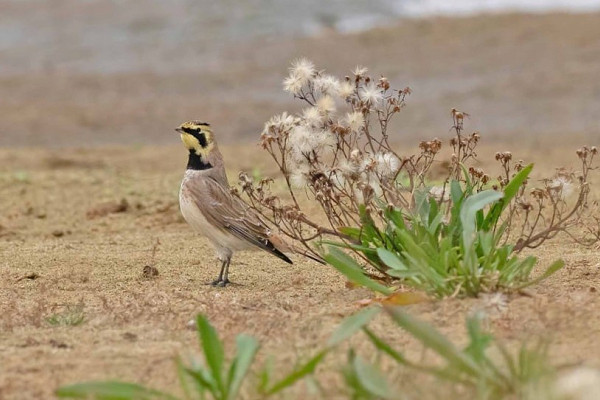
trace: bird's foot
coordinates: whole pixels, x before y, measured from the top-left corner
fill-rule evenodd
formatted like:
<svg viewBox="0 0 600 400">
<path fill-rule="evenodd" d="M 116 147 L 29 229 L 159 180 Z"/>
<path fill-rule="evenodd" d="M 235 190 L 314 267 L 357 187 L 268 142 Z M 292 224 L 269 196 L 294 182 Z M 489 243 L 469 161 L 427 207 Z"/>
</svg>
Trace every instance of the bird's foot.
<svg viewBox="0 0 600 400">
<path fill-rule="evenodd" d="M 218 278 L 220 279 L 217 279 L 212 282 L 211 283 L 212 286 L 217 287 L 224 287 L 227 285 L 231 283 L 228 279 L 224 279 Z"/>
</svg>

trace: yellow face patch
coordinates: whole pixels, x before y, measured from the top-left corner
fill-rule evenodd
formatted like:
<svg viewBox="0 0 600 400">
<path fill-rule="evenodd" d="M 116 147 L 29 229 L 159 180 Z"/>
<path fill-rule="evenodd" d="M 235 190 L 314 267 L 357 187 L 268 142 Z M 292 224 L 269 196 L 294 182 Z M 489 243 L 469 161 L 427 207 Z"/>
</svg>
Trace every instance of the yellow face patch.
<svg viewBox="0 0 600 400">
<path fill-rule="evenodd" d="M 206 157 L 214 147 L 214 143 L 211 129 L 209 124 L 197 121 L 192 121 L 190 122 L 185 122 L 178 128 L 176 130 L 181 133 L 181 137 L 182 141 L 187 148 L 194 151 L 198 155 L 202 157 Z"/>
<path fill-rule="evenodd" d="M 200 144 L 198 139 L 191 135 L 186 133 L 181 133 L 181 137 L 182 141 L 186 147 L 187 148 L 191 150 L 195 150 L 201 148 Z"/>
</svg>

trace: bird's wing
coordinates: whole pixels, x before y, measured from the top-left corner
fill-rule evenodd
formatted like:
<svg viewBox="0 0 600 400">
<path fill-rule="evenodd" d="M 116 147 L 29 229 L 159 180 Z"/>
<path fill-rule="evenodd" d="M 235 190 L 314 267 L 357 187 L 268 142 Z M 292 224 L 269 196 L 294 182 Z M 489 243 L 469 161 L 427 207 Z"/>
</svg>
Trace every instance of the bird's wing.
<svg viewBox="0 0 600 400">
<path fill-rule="evenodd" d="M 214 228 L 227 232 L 264 250 L 275 255 L 288 263 L 292 263 L 290 259 L 273 245 L 269 238 L 269 229 L 242 200 L 230 193 L 229 188 L 224 187 L 214 179 L 206 177 L 198 181 L 196 185 L 189 188 L 199 209 Z"/>
</svg>

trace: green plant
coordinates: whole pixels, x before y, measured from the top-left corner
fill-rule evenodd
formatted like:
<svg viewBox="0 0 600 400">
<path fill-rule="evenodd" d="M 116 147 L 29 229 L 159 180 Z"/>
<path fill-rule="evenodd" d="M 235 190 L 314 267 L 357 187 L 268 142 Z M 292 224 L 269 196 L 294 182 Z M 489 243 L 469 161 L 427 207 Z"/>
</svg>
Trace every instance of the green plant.
<svg viewBox="0 0 600 400">
<path fill-rule="evenodd" d="M 506 224 L 500 224 L 502 214 L 527 178 L 532 169 L 531 164 L 521 170 L 506 186 L 503 192 L 491 190 L 475 191 L 467 176 L 466 190 L 455 180 L 450 183 L 448 202 L 441 205 L 433 198 L 424 194 L 418 195 L 414 213 L 389 206 L 382 206 L 385 226 L 379 228 L 364 206 L 360 208 L 361 226 L 340 230 L 352 240 L 338 243 L 326 242 L 332 245 L 355 250 L 375 269 L 385 275 L 401 279 L 404 284 L 440 297 L 456 295 L 477 296 L 480 292 L 522 288 L 537 282 L 554 273 L 565 264 L 560 260 L 556 261 L 540 276 L 533 280 L 529 278 L 537 259 L 533 256 L 521 258 L 513 252 L 513 245 L 501 243 Z M 391 293 L 390 289 L 368 277 L 360 266 L 353 258 L 331 247 L 325 259 L 352 281 L 387 295 Z"/>
<path fill-rule="evenodd" d="M 77 326 L 81 324 L 85 321 L 84 307 L 84 303 L 80 303 L 73 305 L 67 305 L 64 311 L 52 315 L 46 318 L 47 323 L 53 326 Z"/>
<path fill-rule="evenodd" d="M 521 399 L 552 398 L 550 382 L 555 375 L 555 368 L 548 362 L 546 343 L 540 343 L 530 346 L 524 343 L 515 355 L 481 328 L 481 317 L 477 315 L 467 319 L 468 343 L 462 350 L 430 325 L 404 312 L 398 307 L 382 308 L 396 324 L 436 355 L 436 362 L 428 364 L 422 361 L 412 361 L 371 329 L 368 324 L 382 311 L 381 307 L 369 307 L 358 312 L 344 320 L 317 354 L 277 381 L 273 380 L 273 364 L 269 361 L 257 372 L 257 397 L 266 398 L 277 394 L 304 378 L 310 378 L 328 353 L 362 330 L 376 350 L 376 356 L 380 360 L 386 357 L 392 362 L 391 368 L 404 367 L 430 377 L 438 383 L 446 382 L 481 400 L 505 399 L 509 396 L 517 396 Z M 188 366 L 177 360 L 176 367 L 185 399 L 236 399 L 254 362 L 259 346 L 255 339 L 246 335 L 239 335 L 236 340 L 237 351 L 228 366 L 225 360 L 223 345 L 214 329 L 205 317 L 200 314 L 197 318 L 198 332 L 204 355 L 205 364 Z M 389 368 L 381 368 L 358 354 L 351 346 L 348 352 L 348 361 L 339 368 L 352 399 L 398 399 L 398 390 L 388 377 Z M 106 381 L 80 383 L 59 388 L 55 393 L 61 398 L 91 398 L 99 400 L 180 400 L 180 397 L 132 383 Z M 490 354 L 494 347 L 497 353 Z"/>
<path fill-rule="evenodd" d="M 184 395 L 183 399 L 198 398 L 202 399 L 209 398 L 216 400 L 232 400 L 237 398 L 240 389 L 254 361 L 259 348 L 257 340 L 249 335 L 239 334 L 236 339 L 236 353 L 227 367 L 224 348 L 214 328 L 203 315 L 198 315 L 196 322 L 200 345 L 203 351 L 205 364 L 184 365 L 180 358 L 176 362 L 177 372 Z M 99 400 L 141 400 L 160 399 L 173 400 L 181 398 L 173 395 L 132 383 L 113 381 L 97 381 L 80 383 L 61 387 L 56 392 L 56 396 L 64 398 L 91 398 Z M 293 369 L 291 373 L 276 381 L 273 381 L 273 371 L 267 366 L 260 371 L 257 392 L 263 397 L 268 397 L 278 393 L 313 373 L 316 368 L 331 348 L 327 347 L 309 360 Z"/>
<path fill-rule="evenodd" d="M 432 326 L 404 312 L 398 307 L 384 307 L 385 312 L 400 327 L 436 355 L 437 362 L 429 365 L 421 361 L 413 362 L 368 327 L 369 320 L 362 320 L 362 327 L 356 324 L 352 330 L 362 329 L 378 352 L 385 354 L 392 360 L 395 366 L 404 366 L 431 377 L 440 382 L 444 381 L 462 388 L 472 395 L 465 397 L 485 400 L 513 398 L 526 399 L 552 399 L 552 381 L 557 372 L 548 359 L 547 343 L 539 342 L 532 345 L 522 344 L 517 353 L 513 354 L 490 334 L 481 329 L 481 315 L 476 315 L 467 319 L 468 344 L 460 349 Z M 380 370 L 362 360 L 351 352 L 350 361 L 344 369 L 347 384 L 351 388 L 355 398 L 390 398 L 390 384 Z M 493 347 L 497 351 L 490 356 Z"/>
</svg>

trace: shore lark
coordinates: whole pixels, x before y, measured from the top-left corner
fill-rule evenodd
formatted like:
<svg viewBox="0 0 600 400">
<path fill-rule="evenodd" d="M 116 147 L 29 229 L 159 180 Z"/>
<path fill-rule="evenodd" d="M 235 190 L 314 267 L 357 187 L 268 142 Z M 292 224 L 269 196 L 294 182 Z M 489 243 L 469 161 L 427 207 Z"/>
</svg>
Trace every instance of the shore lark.
<svg viewBox="0 0 600 400">
<path fill-rule="evenodd" d="M 273 233 L 265 223 L 239 198 L 231 194 L 222 156 L 217 146 L 210 124 L 198 121 L 190 121 L 182 124 L 174 130 L 180 133 L 183 143 L 189 152 L 187 168 L 181 186 L 179 199 L 181 212 L 184 218 L 193 229 L 207 237 L 215 247 L 218 259 L 221 263 L 221 269 L 217 279 L 211 283 L 215 286 L 224 286 L 230 283 L 228 276 L 230 262 L 234 251 L 256 248 L 266 251 L 291 264 L 293 262 L 281 251 L 295 251 L 322 263 L 322 261 L 295 249 Z"/>
</svg>

